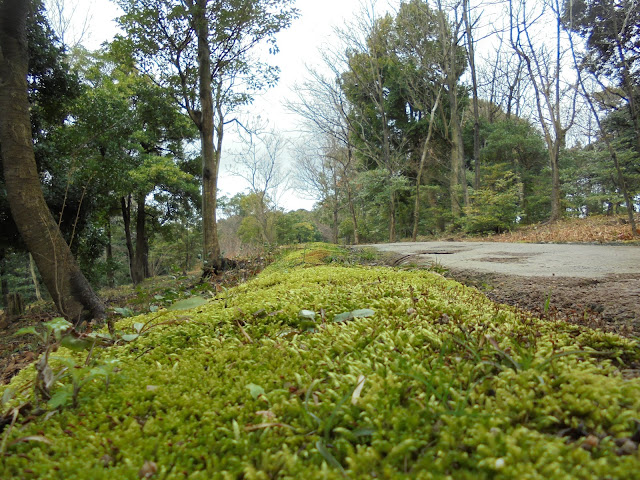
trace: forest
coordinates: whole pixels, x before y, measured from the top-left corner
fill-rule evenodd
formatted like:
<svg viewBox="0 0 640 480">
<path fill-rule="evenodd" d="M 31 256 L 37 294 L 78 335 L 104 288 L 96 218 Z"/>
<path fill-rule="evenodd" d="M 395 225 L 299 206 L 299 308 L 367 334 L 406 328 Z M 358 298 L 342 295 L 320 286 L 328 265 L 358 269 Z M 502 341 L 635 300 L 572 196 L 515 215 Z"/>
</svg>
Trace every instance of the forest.
<svg viewBox="0 0 640 480">
<path fill-rule="evenodd" d="M 197 2 L 121 1 L 120 35 L 95 52 L 64 42 L 63 2 L 53 2 L 49 13 L 41 1 L 32 2 L 24 32 L 28 40 L 27 88 L 30 126 L 37 180 L 52 219 L 45 225 L 34 221 L 49 216 L 42 203 L 33 211 L 17 206 L 11 212 L 12 184 L 26 192 L 23 166 L 8 166 L 9 149 L 3 156 L 0 196 L 0 268 L 3 304 L 12 293 L 33 301 L 62 281 L 41 253 L 52 251 L 78 265 L 62 276 L 86 276 L 80 307 L 64 307 L 75 311 L 100 309 L 90 289 L 143 281 L 152 276 L 204 268 L 205 273 L 223 268 L 226 258 L 252 255 L 276 245 L 322 240 L 350 244 L 419 239 L 446 234 L 490 235 L 541 222 L 594 215 L 627 215 L 630 238 L 638 235 L 633 214 L 638 203 L 640 135 L 638 120 L 638 6 L 633 2 L 586 1 L 484 2 L 405 1 L 383 14 L 365 2 L 359 15 L 335 32 L 336 44 L 323 52 L 324 64 L 307 67 L 307 79 L 293 90 L 285 105 L 300 118 L 301 137 L 290 138 L 273 125 L 250 124 L 237 113 L 250 106 L 257 93 L 277 83 L 279 69 L 267 57 L 265 47 L 277 50 L 276 35 L 296 20 L 298 13 L 292 1 L 211 2 L 204 13 Z M 219 197 L 217 184 L 221 161 L 248 187 L 232 197 Z M 287 188 L 316 201 L 313 211 L 285 211 L 278 199 Z M 41 231 L 61 231 L 52 244 L 42 241 Z M 67 285 L 54 300 L 60 307 L 71 290 Z M 242 149 L 225 144 L 238 143 L 236 130 L 242 131 Z"/>
</svg>

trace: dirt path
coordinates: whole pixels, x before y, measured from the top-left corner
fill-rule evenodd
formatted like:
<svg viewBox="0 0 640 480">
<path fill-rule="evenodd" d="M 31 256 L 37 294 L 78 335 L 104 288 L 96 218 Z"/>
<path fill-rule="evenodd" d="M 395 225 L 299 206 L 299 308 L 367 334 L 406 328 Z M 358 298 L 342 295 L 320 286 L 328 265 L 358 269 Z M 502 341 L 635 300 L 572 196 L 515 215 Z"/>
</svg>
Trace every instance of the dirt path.
<svg viewBox="0 0 640 480">
<path fill-rule="evenodd" d="M 640 336 L 640 246 L 567 244 L 514 244 L 479 242 L 423 242 L 370 245 L 378 250 L 393 255 L 393 261 L 396 265 L 412 263 L 433 266 L 448 270 L 448 276 L 483 291 L 491 299 L 530 310 L 543 316 L 558 318 L 627 335 Z"/>
</svg>

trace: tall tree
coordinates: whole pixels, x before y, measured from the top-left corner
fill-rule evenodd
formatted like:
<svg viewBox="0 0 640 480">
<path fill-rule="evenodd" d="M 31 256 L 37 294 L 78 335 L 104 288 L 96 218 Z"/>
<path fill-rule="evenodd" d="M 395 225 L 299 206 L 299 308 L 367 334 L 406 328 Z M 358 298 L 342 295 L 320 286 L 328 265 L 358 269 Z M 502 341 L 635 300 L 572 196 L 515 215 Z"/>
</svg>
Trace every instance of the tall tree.
<svg viewBox="0 0 640 480">
<path fill-rule="evenodd" d="M 565 2 L 563 19 L 568 28 L 576 31 L 586 39 L 587 54 L 582 63 L 602 84 L 605 78 L 615 82 L 617 89 L 610 89 L 627 104 L 634 127 L 636 139 L 636 149 L 640 152 L 640 83 L 640 2 L 636 0 L 572 0 Z"/>
<path fill-rule="evenodd" d="M 449 114 L 446 120 L 448 137 L 451 145 L 450 163 L 451 167 L 450 180 L 451 209 L 454 218 L 461 215 L 463 207 L 469 205 L 464 152 L 464 144 L 462 134 L 462 122 L 461 117 L 463 109 L 458 81 L 467 66 L 465 51 L 461 46 L 462 34 L 460 30 L 462 26 L 461 16 L 462 4 L 457 0 L 452 5 L 447 5 L 441 0 L 437 0 L 438 23 L 442 56 L 442 67 L 445 77 L 444 83 L 448 99 L 448 106 Z M 453 21 L 449 21 L 449 15 L 453 16 Z"/>
<path fill-rule="evenodd" d="M 577 92 L 572 86 L 564 87 L 562 74 L 564 49 L 562 45 L 562 34 L 561 13 L 558 0 L 549 0 L 550 5 L 544 3 L 538 11 L 524 0 L 509 0 L 511 31 L 510 41 L 513 49 L 524 61 L 531 83 L 538 117 L 547 145 L 552 182 L 550 221 L 558 221 L 562 216 L 560 170 L 559 160 L 561 151 L 566 145 L 566 136 L 574 121 L 576 110 L 575 103 Z M 535 45 L 532 30 L 535 23 L 542 21 L 541 19 L 552 19 L 554 24 L 553 46 L 547 48 L 543 41 Z"/>
<path fill-rule="evenodd" d="M 75 321 L 104 317 L 104 307 L 82 273 L 49 210 L 43 195 L 34 155 L 27 89 L 28 55 L 27 32 L 27 17 L 31 8 L 32 15 L 37 5 L 26 1 L 1 0 L 0 5 L 0 92 L 0 137 L 3 168 L 8 200 L 15 223 L 29 251 L 33 256 L 44 282 L 58 309 L 66 317 Z"/>
<path fill-rule="evenodd" d="M 251 101 L 252 92 L 276 82 L 278 70 L 253 58 L 251 53 L 259 44 L 268 44 L 271 51 L 277 51 L 274 34 L 288 26 L 297 15 L 297 11 L 290 7 L 294 0 L 117 0 L 126 14 L 118 20 L 127 33 L 127 38 L 121 37 L 120 43 L 131 49 L 142 67 L 159 83 L 172 89 L 176 100 L 187 113 L 200 132 L 202 167 L 203 256 L 205 274 L 214 272 L 223 266 L 216 225 L 217 183 L 225 125 L 230 121 L 229 114 L 236 107 Z"/>
</svg>

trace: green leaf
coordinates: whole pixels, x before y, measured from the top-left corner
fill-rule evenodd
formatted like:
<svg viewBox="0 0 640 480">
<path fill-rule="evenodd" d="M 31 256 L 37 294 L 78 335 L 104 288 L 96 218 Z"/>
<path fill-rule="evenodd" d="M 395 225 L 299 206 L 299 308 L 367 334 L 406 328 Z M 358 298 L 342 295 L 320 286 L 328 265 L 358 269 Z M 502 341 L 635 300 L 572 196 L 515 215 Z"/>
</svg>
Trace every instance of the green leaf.
<svg viewBox="0 0 640 480">
<path fill-rule="evenodd" d="M 301 310 L 299 313 L 299 317 L 305 319 L 311 320 L 314 321 L 316 316 L 316 312 L 309 310 Z"/>
<path fill-rule="evenodd" d="M 316 443 L 316 447 L 322 456 L 327 462 L 331 466 L 341 471 L 342 474 L 346 477 L 347 475 L 343 467 L 328 449 L 327 449 L 322 440 L 318 440 Z"/>
<path fill-rule="evenodd" d="M 15 332 L 14 335 L 15 336 L 30 334 L 38 335 L 36 328 L 32 326 L 33 327 L 28 327 L 22 328 Z"/>
<path fill-rule="evenodd" d="M 152 305 L 149 307 L 149 311 L 152 313 L 154 313 L 158 311 L 159 309 L 160 308 L 156 305 Z"/>
<path fill-rule="evenodd" d="M 351 315 L 356 318 L 361 318 L 370 317 L 374 315 L 375 311 L 371 309 L 359 309 L 351 312 Z"/>
<path fill-rule="evenodd" d="M 123 334 L 121 337 L 124 341 L 129 342 L 130 342 L 136 339 L 141 335 L 137 334 Z"/>
<path fill-rule="evenodd" d="M 154 295 L 154 299 L 159 300 L 163 300 L 165 297 L 162 295 L 161 295 L 157 294 L 159 295 Z"/>
<path fill-rule="evenodd" d="M 50 332 L 60 333 L 72 328 L 73 328 L 72 323 L 61 317 L 57 317 L 43 324 L 47 329 Z"/>
<path fill-rule="evenodd" d="M 176 302 L 166 309 L 171 311 L 178 310 L 185 310 L 195 308 L 203 305 L 207 303 L 207 300 L 202 297 L 198 296 L 193 297 Z"/>
<path fill-rule="evenodd" d="M 14 390 L 10 388 L 7 388 L 4 392 L 0 400 L 0 406 L 3 406 L 14 398 L 15 394 Z"/>
<path fill-rule="evenodd" d="M 372 427 L 364 427 L 352 431 L 353 435 L 357 437 L 364 436 L 369 436 L 373 435 L 376 431 L 376 429 Z"/>
<path fill-rule="evenodd" d="M 349 312 L 338 314 L 334 317 L 334 322 L 345 322 L 354 318 L 361 318 L 370 317 L 375 314 L 374 310 L 370 309 L 360 309 Z"/>
<path fill-rule="evenodd" d="M 144 324 L 139 322 L 135 322 L 133 325 L 134 329 L 137 333 L 141 333 L 140 332 L 144 326 Z"/>
<path fill-rule="evenodd" d="M 133 311 L 130 309 L 126 307 L 117 307 L 113 309 L 115 313 L 117 313 L 123 316 L 124 317 L 129 317 L 133 315 Z"/>
<path fill-rule="evenodd" d="M 264 395 L 265 393 L 264 389 L 261 386 L 251 383 L 245 386 L 249 391 L 253 399 L 257 399 L 260 395 Z"/>
<path fill-rule="evenodd" d="M 71 392 L 67 389 L 61 389 L 56 392 L 51 398 L 48 402 L 48 406 L 53 409 L 63 406 L 67 405 L 70 401 L 72 397 Z"/>
<path fill-rule="evenodd" d="M 353 318 L 353 316 L 351 312 L 346 312 L 339 314 L 335 315 L 334 320 L 334 322 L 345 322 Z"/>
<path fill-rule="evenodd" d="M 76 338 L 70 335 L 67 335 L 61 338 L 61 345 L 74 351 L 78 352 L 90 349 L 93 344 L 95 340 L 93 341 L 86 339 L 82 339 Z"/>
</svg>

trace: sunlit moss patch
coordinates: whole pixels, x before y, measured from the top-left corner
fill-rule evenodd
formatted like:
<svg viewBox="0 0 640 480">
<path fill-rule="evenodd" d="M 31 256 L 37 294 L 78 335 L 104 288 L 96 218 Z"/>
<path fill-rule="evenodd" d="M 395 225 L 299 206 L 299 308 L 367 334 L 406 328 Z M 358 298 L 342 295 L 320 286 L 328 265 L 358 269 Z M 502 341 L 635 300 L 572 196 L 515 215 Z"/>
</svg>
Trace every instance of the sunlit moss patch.
<svg viewBox="0 0 640 480">
<path fill-rule="evenodd" d="M 371 478 L 539 479 L 584 478 L 639 478 L 640 468 L 637 445 L 640 414 L 640 381 L 626 372 L 639 355 L 636 341 L 560 323 L 546 323 L 490 301 L 476 291 L 428 272 L 323 264 L 336 253 L 335 249 L 316 245 L 286 256 L 253 279 L 192 310 L 151 314 L 122 321 L 120 328 L 131 332 L 135 322 L 167 322 L 130 343 L 96 352 L 95 360 L 117 359 L 120 371 L 109 382 L 92 381 L 81 391 L 77 409 L 66 407 L 46 420 L 44 415 L 10 431 L 0 478 L 114 479 L 143 477 L 168 479 Z M 33 371 L 25 370 L 10 385 L 16 389 L 33 377 Z M 62 349 L 56 355 L 82 356 Z M 36 436 L 49 442 L 24 440 Z M 360 311 L 362 316 L 339 316 Z"/>
</svg>

